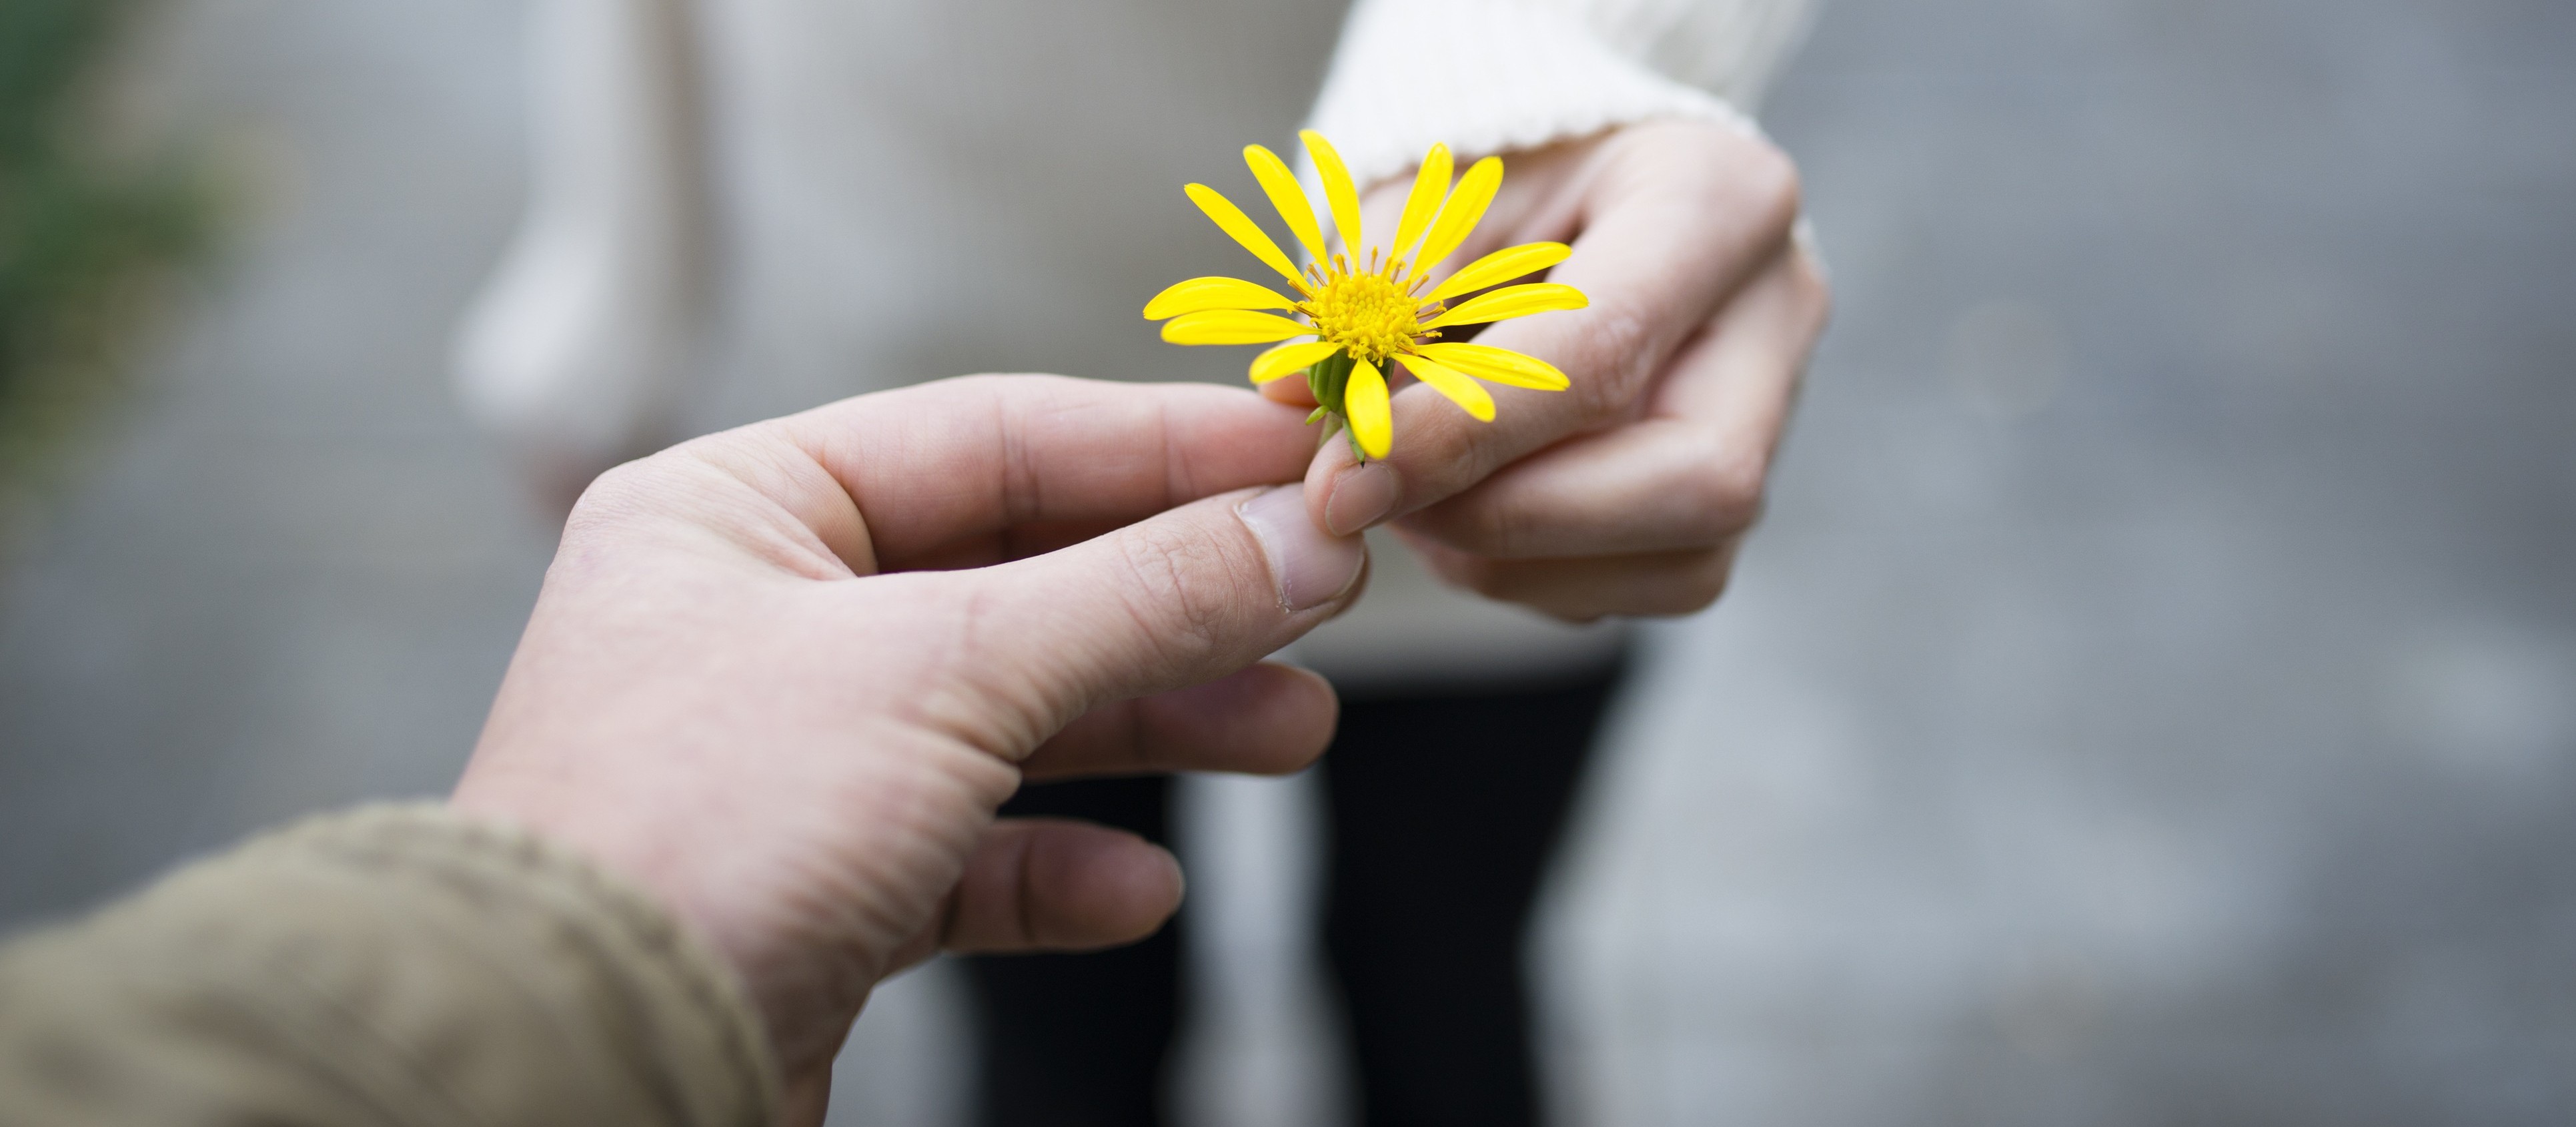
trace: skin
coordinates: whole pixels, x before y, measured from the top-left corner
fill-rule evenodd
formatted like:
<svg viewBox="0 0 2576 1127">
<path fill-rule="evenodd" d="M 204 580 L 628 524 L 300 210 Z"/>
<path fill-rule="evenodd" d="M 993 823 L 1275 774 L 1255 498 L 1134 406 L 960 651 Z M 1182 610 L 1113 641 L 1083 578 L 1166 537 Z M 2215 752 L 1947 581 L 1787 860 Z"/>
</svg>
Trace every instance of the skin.
<svg viewBox="0 0 2576 1127">
<path fill-rule="evenodd" d="M 1584 290 L 1591 307 L 1497 323 L 1473 339 L 1550 360 L 1573 379 L 1571 389 L 1554 393 L 1487 385 L 1498 404 L 1495 422 L 1480 423 L 1424 385 L 1406 386 L 1392 397 L 1395 450 L 1372 468 L 1356 464 L 1346 443 L 1325 443 L 1309 467 L 1307 495 L 1315 521 L 1340 534 L 1387 522 L 1448 583 L 1569 620 L 1690 613 L 1712 604 L 1723 590 L 1740 542 L 1759 516 L 1768 471 L 1831 302 L 1819 265 L 1791 233 L 1801 206 L 1795 165 L 1769 141 L 1717 124 L 1672 121 L 1641 124 L 1530 152 L 1507 154 L 1504 184 L 1473 237 L 1434 272 L 1440 277 L 1498 248 L 1536 241 L 1569 242 L 1573 253 L 1545 277 Z M 1364 197 L 1364 229 L 1391 232 L 1410 186 L 1410 174 L 1376 186 Z M 1279 380 L 1263 390 L 1281 401 L 1312 406 L 1301 380 Z"/>
<path fill-rule="evenodd" d="M 1517 156 L 1486 222 L 1450 266 L 1520 241 L 1569 240 L 1574 254 L 1551 275 L 1591 294 L 1592 308 L 1502 323 L 1478 338 L 1554 361 L 1575 380 L 1556 395 L 1497 387 L 1498 421 L 1479 424 L 1424 386 L 1394 396 L 1395 456 L 1362 468 L 1339 441 L 1318 448 L 1301 409 L 1228 387 L 1108 385 L 1050 377 L 973 377 L 873 395 L 694 441 L 603 474 L 581 497 L 454 804 L 564 840 L 653 893 L 732 965 L 765 1020 L 787 1084 L 790 1124 L 821 1121 L 833 1055 L 876 981 L 936 951 L 1076 950 L 1135 941 L 1177 909 L 1182 877 L 1169 854 L 1127 833 L 1069 822 L 996 820 L 995 810 L 1025 779 L 1179 770 L 1293 772 L 1322 753 L 1338 708 L 1322 679 L 1260 659 L 1351 605 L 1365 580 L 1362 550 L 1327 536 L 1389 521 L 1451 583 L 1567 618 L 1690 612 L 1715 600 L 1747 529 L 1827 303 L 1820 273 L 1789 233 L 1798 208 L 1794 169 L 1766 142 L 1713 126 L 1658 122 Z M 1245 515 L 1257 487 L 1302 476 L 1306 517 L 1283 552 L 1280 525 Z M 1370 223 L 1392 227 L 1404 184 L 1374 190 Z"/>
<path fill-rule="evenodd" d="M 994 811 L 1025 779 L 1190 769 L 1279 773 L 1307 766 L 1329 741 L 1338 704 L 1319 676 L 1259 661 L 1357 598 L 1363 550 L 1305 530 L 1337 555 L 1317 606 L 1286 610 L 1273 560 L 1235 509 L 1260 484 L 1294 480 L 1313 451 L 1300 413 L 1241 389 L 1137 386 L 1034 377 L 971 377 L 863 397 L 684 444 L 604 475 L 580 498 L 477 749 L 451 800 L 458 809 L 519 823 L 576 847 L 658 896 L 732 964 L 768 1023 L 797 1123 L 819 1122 L 833 1055 L 875 982 L 936 950 L 1082 949 L 1132 942 L 1161 925 L 1179 904 L 1181 875 L 1168 853 L 1129 834 L 1074 822 L 995 820 Z"/>
</svg>

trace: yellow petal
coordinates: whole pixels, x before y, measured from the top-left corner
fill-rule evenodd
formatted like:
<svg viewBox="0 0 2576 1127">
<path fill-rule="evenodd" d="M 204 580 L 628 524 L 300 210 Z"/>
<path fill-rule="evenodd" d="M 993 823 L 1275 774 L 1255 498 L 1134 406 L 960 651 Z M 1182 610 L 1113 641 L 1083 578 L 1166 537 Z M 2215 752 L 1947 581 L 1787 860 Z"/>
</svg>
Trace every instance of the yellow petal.
<svg viewBox="0 0 2576 1127">
<path fill-rule="evenodd" d="M 1187 314 L 1168 321 L 1162 326 L 1161 337 L 1166 342 L 1183 345 L 1224 345 L 1269 343 L 1315 332 L 1311 326 L 1272 314 L 1241 310 L 1209 310 Z"/>
<path fill-rule="evenodd" d="M 1238 208 L 1219 193 L 1203 185 L 1193 183 L 1185 187 L 1187 194 L 1222 230 L 1263 262 L 1294 282 L 1300 279 L 1298 271 L 1273 241 Z"/>
<path fill-rule="evenodd" d="M 1327 254 L 1312 206 L 1291 172 L 1281 159 L 1263 146 L 1251 145 L 1244 149 L 1244 159 L 1272 204 L 1313 259 L 1322 261 Z"/>
<path fill-rule="evenodd" d="M 1391 419 L 1387 387 L 1379 371 L 1366 360 L 1356 358 L 1344 391 L 1347 420 L 1362 450 L 1372 458 L 1385 458 L 1391 449 Z"/>
<path fill-rule="evenodd" d="M 1425 296 L 1424 301 L 1444 300 L 1539 271 L 1557 264 L 1570 255 L 1570 247 L 1562 243 L 1543 242 L 1520 245 L 1496 251 L 1479 259 L 1445 281 Z"/>
<path fill-rule="evenodd" d="M 1464 242 L 1490 203 L 1501 181 L 1503 170 L 1500 158 L 1489 156 L 1477 161 L 1460 180 L 1425 239 L 1416 270 L 1427 270 L 1445 258 Z"/>
<path fill-rule="evenodd" d="M 1189 313 L 1215 309 L 1290 309 L 1295 305 L 1292 300 L 1257 284 L 1233 278 L 1212 276 L 1189 279 L 1175 284 L 1156 295 L 1143 309 L 1143 318 L 1150 320 L 1161 320 Z"/>
<path fill-rule="evenodd" d="M 1557 283 L 1531 283 L 1507 287 L 1481 295 L 1448 310 L 1423 325 L 1426 330 L 1452 325 L 1499 321 L 1544 312 L 1585 308 L 1589 301 L 1577 288 Z"/>
<path fill-rule="evenodd" d="M 1320 175 L 1340 239 L 1345 250 L 1355 258 L 1363 244 L 1357 191 L 1344 163 L 1328 140 L 1315 131 L 1307 130 L 1299 134 Z"/>
<path fill-rule="evenodd" d="M 1330 342 L 1317 341 L 1284 344 L 1265 351 L 1255 358 L 1250 367 L 1249 378 L 1254 384 L 1263 384 L 1301 371 L 1339 351 L 1341 345 Z"/>
<path fill-rule="evenodd" d="M 1450 186 L 1453 159 L 1445 144 L 1435 144 L 1426 155 L 1400 218 L 1397 236 L 1387 253 L 1392 257 L 1401 257 L 1409 250 L 1431 221 Z"/>
<path fill-rule="evenodd" d="M 1489 393 L 1467 376 L 1420 356 L 1402 356 L 1398 359 L 1414 375 L 1461 407 L 1478 420 L 1491 422 L 1495 415 L 1495 405 Z"/>
<path fill-rule="evenodd" d="M 1435 342 L 1420 346 L 1421 353 L 1435 361 L 1483 380 L 1511 386 L 1551 391 L 1563 390 L 1571 385 L 1569 378 L 1553 365 L 1525 354 L 1497 347 L 1467 342 Z"/>
</svg>

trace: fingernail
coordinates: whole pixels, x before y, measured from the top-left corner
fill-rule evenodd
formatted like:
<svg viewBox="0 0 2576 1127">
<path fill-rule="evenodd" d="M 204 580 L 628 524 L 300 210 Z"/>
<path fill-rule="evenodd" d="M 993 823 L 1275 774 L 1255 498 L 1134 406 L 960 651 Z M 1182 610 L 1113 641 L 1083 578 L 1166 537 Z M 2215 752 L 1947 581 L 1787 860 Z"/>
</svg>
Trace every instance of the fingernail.
<svg viewBox="0 0 2576 1127">
<path fill-rule="evenodd" d="M 1384 462 L 1371 462 L 1343 473 L 1335 480 L 1326 508 L 1326 525 L 1335 536 L 1349 536 L 1365 529 L 1385 518 L 1396 504 L 1398 488 L 1394 473 Z"/>
<path fill-rule="evenodd" d="M 1316 528 L 1308 515 L 1300 486 L 1282 486 L 1269 489 L 1237 505 L 1237 515 L 1262 545 L 1283 606 L 1292 613 L 1326 603 L 1346 591 L 1357 578 L 1365 561 L 1365 547 L 1359 538 L 1333 537 Z"/>
</svg>

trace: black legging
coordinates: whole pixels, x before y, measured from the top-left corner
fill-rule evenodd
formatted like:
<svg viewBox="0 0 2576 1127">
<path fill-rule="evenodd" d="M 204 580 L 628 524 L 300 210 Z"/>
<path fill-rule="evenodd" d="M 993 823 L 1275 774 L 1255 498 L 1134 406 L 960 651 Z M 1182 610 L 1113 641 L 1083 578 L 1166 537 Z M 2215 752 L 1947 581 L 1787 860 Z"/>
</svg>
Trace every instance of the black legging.
<svg viewBox="0 0 2576 1127">
<path fill-rule="evenodd" d="M 1522 956 L 1530 909 L 1618 671 L 1607 670 L 1582 678 L 1510 689 L 1347 702 L 1323 772 L 1332 816 L 1324 947 L 1341 990 L 1367 1127 L 1461 1124 L 1501 1127 L 1536 1123 L 1538 1102 Z M 980 1123 L 994 1127 L 1138 1127 L 1163 1123 L 1166 1062 L 1179 1018 L 1181 936 L 1177 923 L 1136 946 L 1094 954 L 967 959 L 978 1014 Z M 1028 787 L 1003 810 L 1006 815 L 1080 817 L 1166 841 L 1170 787 L 1167 779 L 1142 777 Z"/>
</svg>

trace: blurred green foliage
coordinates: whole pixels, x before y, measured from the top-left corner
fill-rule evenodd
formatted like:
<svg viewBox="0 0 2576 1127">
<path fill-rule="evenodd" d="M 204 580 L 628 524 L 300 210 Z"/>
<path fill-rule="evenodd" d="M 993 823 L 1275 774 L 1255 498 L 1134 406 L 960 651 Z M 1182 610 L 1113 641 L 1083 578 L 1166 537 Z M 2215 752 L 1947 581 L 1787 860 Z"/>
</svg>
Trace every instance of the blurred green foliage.
<svg viewBox="0 0 2576 1127">
<path fill-rule="evenodd" d="M 140 159 L 110 152 L 91 111 L 100 70 L 142 0 L 0 0 L 0 500 L 36 481 L 55 452 L 119 386 L 139 333 L 146 327 L 174 270 L 206 245 L 212 220 L 211 195 L 189 161 L 168 154 Z"/>
</svg>

